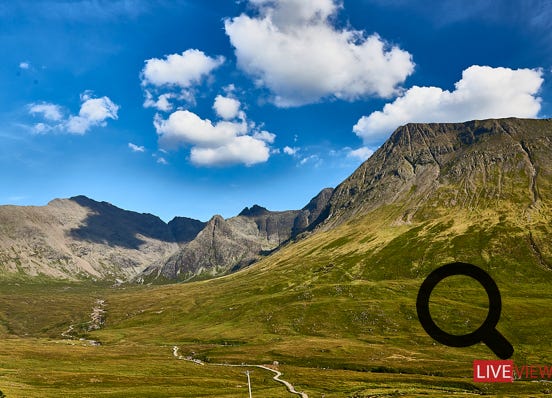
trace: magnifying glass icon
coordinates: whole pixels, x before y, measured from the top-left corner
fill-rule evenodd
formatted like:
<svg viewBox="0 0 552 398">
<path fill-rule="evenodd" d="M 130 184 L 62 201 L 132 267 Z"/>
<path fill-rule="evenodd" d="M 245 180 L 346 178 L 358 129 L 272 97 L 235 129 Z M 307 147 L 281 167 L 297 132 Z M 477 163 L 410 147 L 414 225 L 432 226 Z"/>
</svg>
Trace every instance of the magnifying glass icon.
<svg viewBox="0 0 552 398">
<path fill-rule="evenodd" d="M 456 262 L 441 266 L 429 274 L 420 287 L 417 298 L 416 307 L 419 320 L 428 335 L 440 343 L 453 347 L 467 347 L 483 341 L 500 359 L 508 359 L 513 355 L 514 349 L 510 343 L 496 328 L 501 312 L 501 297 L 497 285 L 487 272 L 476 266 L 468 263 Z M 489 309 L 487 317 L 481 326 L 473 332 L 463 335 L 452 335 L 439 328 L 433 320 L 429 310 L 429 301 L 431 293 L 437 284 L 448 276 L 463 275 L 468 276 L 476 280 L 483 286 L 487 293 L 489 301 Z"/>
</svg>

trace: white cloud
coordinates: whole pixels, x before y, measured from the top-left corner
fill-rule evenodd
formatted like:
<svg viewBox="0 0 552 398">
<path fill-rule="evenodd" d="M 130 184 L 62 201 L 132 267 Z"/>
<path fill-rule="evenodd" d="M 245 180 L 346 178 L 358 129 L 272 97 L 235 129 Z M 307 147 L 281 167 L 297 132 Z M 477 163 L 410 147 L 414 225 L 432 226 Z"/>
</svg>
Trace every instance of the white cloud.
<svg viewBox="0 0 552 398">
<path fill-rule="evenodd" d="M 97 126 L 105 127 L 107 119 L 118 119 L 118 112 L 119 106 L 112 102 L 110 98 L 105 96 L 100 98 L 92 98 L 90 92 L 85 92 L 81 97 L 82 104 L 78 116 L 72 116 L 67 120 L 66 129 L 69 133 L 80 134 L 84 134 L 91 128 Z"/>
<path fill-rule="evenodd" d="M 240 109 L 241 103 L 237 100 L 233 98 L 217 95 L 214 102 L 213 107 L 219 117 L 228 120 L 238 117 Z"/>
<path fill-rule="evenodd" d="M 203 118 L 188 110 L 177 110 L 165 118 L 158 114 L 154 120 L 154 125 L 159 138 L 160 145 L 166 148 L 175 149 L 183 145 L 191 146 L 190 158 L 193 163 L 200 166 L 226 165 L 242 163 L 249 166 L 258 163 L 267 161 L 270 154 L 270 147 L 266 144 L 274 142 L 275 135 L 267 131 L 256 129 L 255 124 L 247 122 L 245 112 L 239 111 L 239 120 L 232 121 L 223 119 L 216 122 Z"/>
<path fill-rule="evenodd" d="M 78 115 L 70 115 L 64 118 L 62 107 L 58 105 L 49 103 L 33 104 L 29 104 L 29 113 L 33 116 L 38 117 L 42 117 L 45 121 L 37 123 L 33 126 L 33 131 L 37 133 L 46 133 L 51 131 L 64 132 L 75 134 L 84 134 L 93 127 L 99 126 L 104 127 L 109 119 L 117 120 L 119 107 L 108 97 L 94 98 L 89 90 L 81 94 L 81 106 Z"/>
<path fill-rule="evenodd" d="M 239 67 L 254 77 L 259 85 L 268 87 L 274 95 L 273 102 L 280 107 L 296 106 L 319 101 L 324 98 L 333 97 L 346 100 L 352 100 L 373 95 L 388 97 L 397 93 L 397 87 L 413 72 L 414 66 L 409 53 L 395 46 L 391 46 L 376 34 L 368 36 L 364 32 L 348 29 L 338 29 L 331 22 L 340 7 L 334 0 L 248 0 L 258 11 L 257 16 L 251 17 L 244 14 L 225 21 L 225 29 L 235 50 Z"/>
<path fill-rule="evenodd" d="M 164 165 L 168 165 L 168 161 L 163 157 L 159 157 L 158 159 L 157 157 L 157 163 Z"/>
<path fill-rule="evenodd" d="M 40 122 L 38 123 L 37 123 L 32 127 L 32 131 L 37 134 L 44 134 L 49 132 L 54 129 L 53 127 L 44 123 Z"/>
<path fill-rule="evenodd" d="M 145 147 L 143 146 L 139 146 L 133 143 L 130 143 L 129 141 L 128 146 L 133 152 L 145 152 Z"/>
<path fill-rule="evenodd" d="M 195 95 L 196 87 L 205 79 L 210 76 L 211 72 L 223 64 L 225 60 L 224 56 L 211 57 L 196 49 L 189 49 L 180 54 L 170 54 L 163 59 L 153 58 L 145 61 L 145 65 L 141 72 L 141 79 L 144 90 L 145 98 L 143 106 L 147 108 L 154 108 L 159 111 L 170 112 L 175 106 L 175 101 L 182 101 L 187 104 L 195 104 Z"/>
<path fill-rule="evenodd" d="M 350 150 L 347 156 L 351 158 L 356 158 L 362 161 L 364 161 L 368 159 L 374 152 L 374 151 L 367 147 L 361 147 L 359 148 L 354 150 Z"/>
<path fill-rule="evenodd" d="M 154 108 L 160 111 L 168 112 L 174 108 L 170 100 L 178 96 L 174 93 L 166 93 L 159 95 L 157 100 L 155 100 L 152 94 L 149 90 L 145 90 L 145 100 L 143 106 L 146 108 Z"/>
<path fill-rule="evenodd" d="M 144 85 L 150 84 L 154 86 L 177 86 L 183 88 L 187 88 L 199 83 L 214 69 L 222 65 L 224 61 L 224 57 L 220 56 L 213 58 L 206 55 L 201 51 L 196 49 L 189 49 L 180 54 L 172 54 L 167 56 L 163 59 L 153 58 L 145 61 L 145 66 L 142 71 L 142 81 Z"/>
<path fill-rule="evenodd" d="M 29 110 L 30 114 L 34 116 L 38 114 L 48 120 L 53 121 L 60 121 L 63 117 L 62 108 L 58 105 L 50 103 L 41 103 L 39 104 L 29 104 Z"/>
<path fill-rule="evenodd" d="M 236 88 L 234 84 L 232 83 L 224 87 L 223 86 L 223 90 L 227 95 L 230 94 L 234 93 L 236 90 Z"/>
<path fill-rule="evenodd" d="M 320 167 L 323 162 L 321 158 L 317 155 L 315 154 L 313 155 L 307 156 L 300 160 L 299 165 L 302 166 L 303 166 L 309 163 L 312 164 L 313 167 Z"/>
<path fill-rule="evenodd" d="M 270 143 L 274 143 L 276 136 L 276 135 L 267 131 L 263 130 L 256 132 L 253 134 L 253 138 Z"/>
<path fill-rule="evenodd" d="M 30 68 L 30 63 L 28 62 L 20 62 L 19 67 L 20 69 L 27 70 Z"/>
<path fill-rule="evenodd" d="M 298 148 L 294 148 L 287 146 L 286 145 L 283 149 L 283 152 L 288 155 L 292 156 L 296 154 L 298 152 Z"/>
<path fill-rule="evenodd" d="M 160 115 L 157 115 L 154 121 L 155 128 L 160 137 L 160 143 L 164 146 L 170 148 L 174 148 L 183 143 L 207 147 L 212 146 L 223 145 L 230 142 L 235 137 L 239 135 L 244 135 L 247 131 L 247 124 L 241 121 L 237 122 L 220 121 L 214 124 L 208 119 L 202 119 L 196 114 L 187 110 L 179 110 L 172 113 L 167 119 L 163 119 Z"/>
<path fill-rule="evenodd" d="M 231 141 L 222 146 L 210 148 L 194 147 L 191 150 L 191 159 L 194 164 L 203 166 L 220 165 L 227 165 L 231 164 L 242 163 L 248 166 L 258 163 L 266 162 L 269 157 L 269 149 L 265 142 L 246 135 L 247 136 L 237 136 Z"/>
<path fill-rule="evenodd" d="M 413 122 L 459 122 L 477 119 L 515 117 L 536 117 L 541 108 L 541 98 L 537 96 L 543 81 L 541 69 L 522 69 L 496 68 L 474 65 L 463 71 L 461 80 L 455 84 L 455 90 L 450 91 L 435 87 L 412 87 L 393 102 L 385 105 L 382 111 L 377 111 L 360 118 L 352 129 L 367 144 L 381 144 L 398 126 Z"/>
</svg>

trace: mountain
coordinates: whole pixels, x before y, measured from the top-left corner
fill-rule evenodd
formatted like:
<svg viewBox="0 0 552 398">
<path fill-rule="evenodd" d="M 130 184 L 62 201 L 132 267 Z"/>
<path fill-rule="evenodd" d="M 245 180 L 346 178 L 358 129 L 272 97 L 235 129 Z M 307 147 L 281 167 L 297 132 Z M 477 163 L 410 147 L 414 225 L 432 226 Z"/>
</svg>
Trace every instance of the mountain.
<svg viewBox="0 0 552 398">
<path fill-rule="evenodd" d="M 324 190 L 302 210 L 272 212 L 258 205 L 243 210 L 238 216 L 225 220 L 220 216 L 215 216 L 207 223 L 185 217 L 176 217 L 167 224 L 152 214 L 143 214 L 121 209 L 106 202 L 99 202 L 83 196 L 53 200 L 46 206 L 0 206 L 0 273 L 6 276 L 43 276 L 62 279 L 125 280 L 139 279 L 182 280 L 211 277 L 233 272 L 253 263 L 285 242 L 303 232 L 326 205 L 332 189 Z"/>
<path fill-rule="evenodd" d="M 175 241 L 180 244 L 183 244 L 190 241 L 194 239 L 197 235 L 206 225 L 206 223 L 201 221 L 186 217 L 181 217 L 177 216 L 172 219 L 168 224 L 170 230 Z"/>
<path fill-rule="evenodd" d="M 313 229 L 318 223 L 325 219 L 324 211 L 325 211 L 334 190 L 333 188 L 325 188 L 308 203 L 295 218 L 293 228 L 291 234 L 293 238 L 297 237 L 304 232 Z"/>
<path fill-rule="evenodd" d="M 399 276 L 413 278 L 426 273 L 439 264 L 449 261 L 471 262 L 506 273 L 514 272 L 531 276 L 535 269 L 552 270 L 552 119 L 539 120 L 510 118 L 497 120 L 470 121 L 465 123 L 409 124 L 396 130 L 386 142 L 348 178 L 335 189 L 316 226 L 317 230 L 311 241 L 316 246 L 309 249 L 309 258 L 323 258 L 332 263 L 355 263 L 365 277 L 383 278 Z M 334 236 L 335 240 L 324 245 L 322 236 Z"/>
<path fill-rule="evenodd" d="M 237 216 L 226 220 L 218 215 L 214 216 L 194 239 L 185 245 L 176 253 L 151 265 L 137 278 L 141 281 L 158 280 L 162 281 L 173 280 L 188 280 L 196 278 L 209 278 L 233 272 L 250 265 L 308 229 L 312 222 L 318 218 L 321 212 L 326 206 L 333 189 L 325 188 L 301 210 L 277 211 L 270 211 L 258 205 L 244 208 Z"/>
<path fill-rule="evenodd" d="M 550 238 L 551 156 L 551 120 L 528 120 L 512 118 L 461 123 L 409 124 L 396 130 L 386 142 L 348 178 L 335 189 L 324 189 L 301 210 L 273 212 L 257 205 L 244 209 L 238 216 L 226 219 L 216 215 L 207 223 L 179 216 L 167 224 L 154 215 L 126 211 L 104 202 L 97 202 L 83 196 L 53 201 L 42 207 L 0 206 L 0 265 L 5 273 L 44 275 L 57 278 L 131 279 L 160 281 L 202 279 L 230 273 L 248 266 L 290 241 L 309 237 L 367 217 L 366 231 L 373 231 L 372 236 L 386 237 L 374 250 L 373 256 L 397 256 L 386 248 L 391 237 L 405 248 L 411 248 L 412 262 L 418 263 L 419 249 L 413 246 L 417 242 L 428 242 L 426 252 L 432 252 L 438 243 L 446 246 L 463 239 L 471 241 L 476 230 L 480 239 L 490 239 L 501 228 L 517 238 L 518 251 L 538 257 L 541 266 L 552 267 Z M 486 249 L 474 256 L 488 261 L 492 253 Z M 357 252 L 348 241 L 344 236 L 339 242 Z M 495 250 L 508 240 L 495 244 Z M 465 251 L 473 251 L 472 244 Z M 427 254 L 422 262 L 428 263 Z"/>
<path fill-rule="evenodd" d="M 0 261 L 1 273 L 6 276 L 26 275 L 73 279 L 127 279 L 133 277 L 151 263 L 178 250 L 180 244 L 188 242 L 201 230 L 204 224 L 197 220 L 178 218 L 167 224 L 156 216 L 123 210 L 105 202 L 97 202 L 82 195 L 68 199 L 55 199 L 46 206 L 0 206 Z"/>
<path fill-rule="evenodd" d="M 348 178 L 336 188 L 325 211 L 326 216 L 323 222 L 326 228 L 332 227 L 385 206 L 392 205 L 398 207 L 396 223 L 409 223 L 413 218 L 428 219 L 457 208 L 468 209 L 492 208 L 504 201 L 511 203 L 525 211 L 534 212 L 543 203 L 549 203 L 551 178 L 551 119 L 538 120 L 509 118 L 510 119 L 474 121 L 464 123 L 408 124 L 396 130 L 381 148 L 377 151 Z"/>
</svg>

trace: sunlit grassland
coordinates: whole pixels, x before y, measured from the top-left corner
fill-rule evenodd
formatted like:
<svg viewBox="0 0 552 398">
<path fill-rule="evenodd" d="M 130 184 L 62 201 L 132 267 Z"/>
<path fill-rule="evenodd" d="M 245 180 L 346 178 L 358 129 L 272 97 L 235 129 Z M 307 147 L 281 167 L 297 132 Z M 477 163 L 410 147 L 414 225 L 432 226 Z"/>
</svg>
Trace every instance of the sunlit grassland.
<svg viewBox="0 0 552 398">
<path fill-rule="evenodd" d="M 244 368 L 208 367 L 174 359 L 171 347 L 124 344 L 102 347 L 91 347 L 82 342 L 58 341 L 26 338 L 28 339 L 6 339 L 0 342 L 0 388 L 9 397 L 76 397 L 244 397 L 247 393 L 247 381 Z M 259 397 L 282 397 L 283 387 L 273 382 L 269 372 L 256 369 L 252 374 L 255 390 Z"/>
</svg>

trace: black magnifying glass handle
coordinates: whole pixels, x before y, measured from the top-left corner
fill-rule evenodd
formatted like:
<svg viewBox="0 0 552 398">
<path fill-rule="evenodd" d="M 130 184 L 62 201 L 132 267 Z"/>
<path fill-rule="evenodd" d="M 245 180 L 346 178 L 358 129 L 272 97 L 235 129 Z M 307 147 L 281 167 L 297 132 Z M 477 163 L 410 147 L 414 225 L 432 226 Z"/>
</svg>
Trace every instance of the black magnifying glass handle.
<svg viewBox="0 0 552 398">
<path fill-rule="evenodd" d="M 504 360 L 509 358 L 513 355 L 514 349 L 508 340 L 496 329 L 492 329 L 483 339 L 483 342 L 500 358 Z"/>
</svg>

